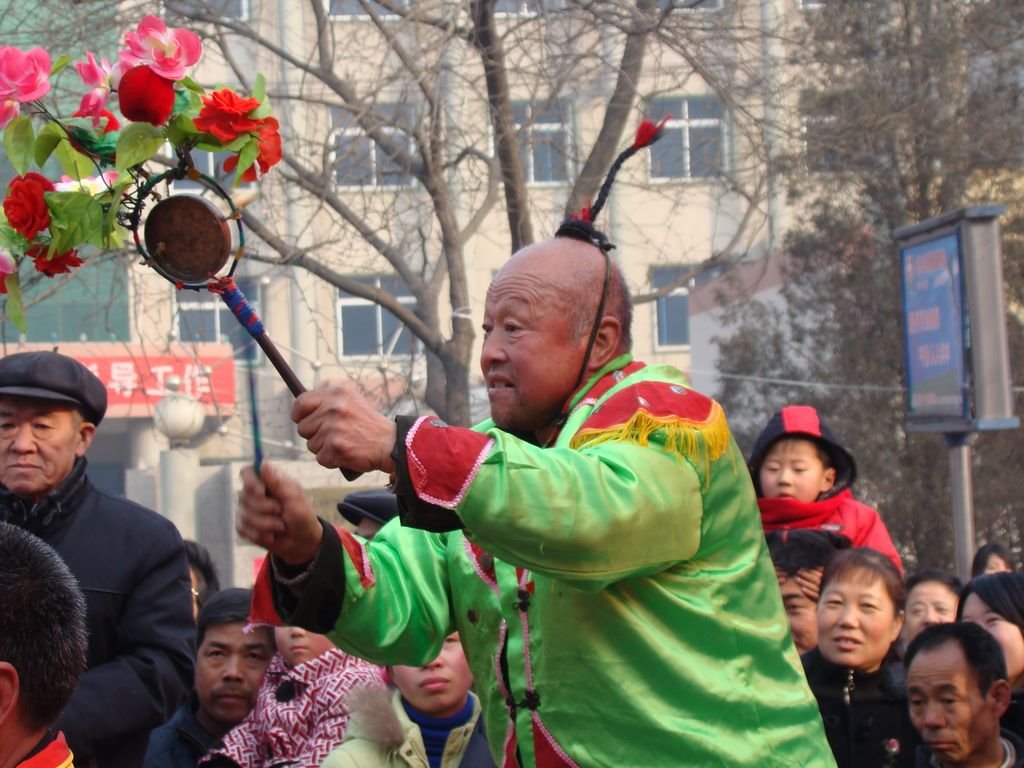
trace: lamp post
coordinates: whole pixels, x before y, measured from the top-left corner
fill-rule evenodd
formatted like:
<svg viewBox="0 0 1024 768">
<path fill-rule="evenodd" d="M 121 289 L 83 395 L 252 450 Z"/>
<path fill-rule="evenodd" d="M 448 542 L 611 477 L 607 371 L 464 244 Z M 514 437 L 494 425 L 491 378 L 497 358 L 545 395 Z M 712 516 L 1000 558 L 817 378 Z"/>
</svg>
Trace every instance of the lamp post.
<svg viewBox="0 0 1024 768">
<path fill-rule="evenodd" d="M 183 538 L 195 540 L 196 536 L 195 498 L 199 469 L 198 456 L 189 443 L 202 430 L 205 420 L 204 408 L 190 395 L 180 392 L 181 380 L 178 376 L 170 376 L 165 383 L 168 393 L 160 400 L 155 409 L 154 420 L 157 430 L 168 439 L 169 447 L 160 454 L 160 512 L 175 524 Z"/>
</svg>

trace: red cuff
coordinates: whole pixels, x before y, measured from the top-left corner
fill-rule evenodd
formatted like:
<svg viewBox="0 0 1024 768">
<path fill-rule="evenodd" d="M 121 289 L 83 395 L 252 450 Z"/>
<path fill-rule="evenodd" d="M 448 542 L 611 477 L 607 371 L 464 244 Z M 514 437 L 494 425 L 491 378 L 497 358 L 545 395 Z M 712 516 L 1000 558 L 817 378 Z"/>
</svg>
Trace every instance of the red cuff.
<svg viewBox="0 0 1024 768">
<path fill-rule="evenodd" d="M 422 417 L 415 423 L 406 436 L 406 452 L 408 473 L 417 497 L 425 502 L 448 509 L 455 509 L 460 503 L 494 444 L 494 440 L 485 434 L 463 428 L 451 427 L 435 417 Z"/>
</svg>

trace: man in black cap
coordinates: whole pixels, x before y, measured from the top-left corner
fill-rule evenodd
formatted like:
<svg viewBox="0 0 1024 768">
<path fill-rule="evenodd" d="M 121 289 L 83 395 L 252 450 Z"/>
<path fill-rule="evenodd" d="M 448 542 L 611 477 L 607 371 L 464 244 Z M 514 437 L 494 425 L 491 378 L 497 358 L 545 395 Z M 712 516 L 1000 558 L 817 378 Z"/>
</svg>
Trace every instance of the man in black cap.
<svg viewBox="0 0 1024 768">
<path fill-rule="evenodd" d="M 180 535 L 168 520 L 134 503 L 105 494 L 89 483 L 85 455 L 107 408 L 106 389 L 100 380 L 76 360 L 58 353 L 45 351 L 12 354 L 0 359 L 0 519 L 32 532 L 55 548 L 79 582 L 87 601 L 88 666 L 56 726 L 65 733 L 79 766 L 115 767 L 141 766 L 149 731 L 167 720 L 181 702 L 191 685 L 194 654 L 194 629 L 186 555 Z"/>
<path fill-rule="evenodd" d="M 398 503 L 395 495 L 384 489 L 374 489 L 353 492 L 348 494 L 343 501 L 337 504 L 338 511 L 346 520 L 355 526 L 354 532 L 366 539 L 371 539 L 385 524 L 398 515 Z"/>
</svg>

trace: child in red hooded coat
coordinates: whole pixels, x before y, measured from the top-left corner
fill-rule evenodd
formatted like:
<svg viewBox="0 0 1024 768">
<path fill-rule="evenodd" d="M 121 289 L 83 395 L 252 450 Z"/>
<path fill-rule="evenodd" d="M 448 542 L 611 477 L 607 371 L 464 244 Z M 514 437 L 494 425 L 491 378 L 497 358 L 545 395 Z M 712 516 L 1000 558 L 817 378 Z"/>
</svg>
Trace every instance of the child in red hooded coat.
<svg viewBox="0 0 1024 768">
<path fill-rule="evenodd" d="M 758 497 L 758 502 L 765 531 L 796 529 L 817 529 L 845 535 L 855 547 L 869 547 L 888 555 L 902 575 L 902 563 L 884 523 L 876 510 L 854 498 L 851 489 L 857 473 L 854 458 L 822 422 L 815 408 L 804 405 L 791 405 L 783 408 L 772 417 L 757 439 L 748 464 Z"/>
</svg>

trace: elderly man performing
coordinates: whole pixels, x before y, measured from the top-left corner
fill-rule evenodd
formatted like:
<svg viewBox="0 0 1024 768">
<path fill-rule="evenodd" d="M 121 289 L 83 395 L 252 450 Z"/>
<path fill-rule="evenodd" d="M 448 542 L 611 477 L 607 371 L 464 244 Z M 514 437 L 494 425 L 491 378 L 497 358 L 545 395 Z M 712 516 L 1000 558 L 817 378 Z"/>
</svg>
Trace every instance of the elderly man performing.
<svg viewBox="0 0 1024 768">
<path fill-rule="evenodd" d="M 494 279 L 486 298 L 481 362 L 493 418 L 469 430 L 446 425 L 435 418 L 389 420 L 349 389 L 328 385 L 299 397 L 291 415 L 321 465 L 393 473 L 404 525 L 387 524 L 370 543 L 318 521 L 297 484 L 265 463 L 259 475 L 244 471 L 238 531 L 273 554 L 256 587 L 255 620 L 284 619 L 330 635 L 343 649 L 383 664 L 418 665 L 436 657 L 447 634 L 459 631 L 474 675 L 496 761 L 503 766 L 833 766 L 819 716 L 791 642 L 750 479 L 719 404 L 685 387 L 683 373 L 666 366 L 646 366 L 629 355 L 631 308 L 623 274 L 607 257 L 608 241 L 585 220 L 565 223 L 555 238 L 517 252 Z"/>
</svg>

